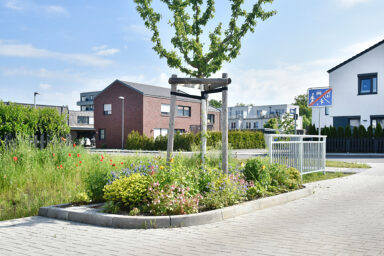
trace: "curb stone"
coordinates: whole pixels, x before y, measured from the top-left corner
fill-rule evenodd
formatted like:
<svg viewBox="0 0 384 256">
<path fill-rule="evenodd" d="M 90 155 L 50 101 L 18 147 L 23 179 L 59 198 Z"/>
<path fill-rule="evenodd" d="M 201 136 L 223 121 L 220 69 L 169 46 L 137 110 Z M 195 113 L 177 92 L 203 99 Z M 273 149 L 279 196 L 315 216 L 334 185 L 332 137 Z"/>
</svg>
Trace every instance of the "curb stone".
<svg viewBox="0 0 384 256">
<path fill-rule="evenodd" d="M 279 205 L 314 194 L 314 187 L 307 187 L 302 189 L 265 198 L 250 201 L 228 207 L 200 213 L 184 215 L 158 216 L 132 216 L 102 213 L 96 208 L 103 204 L 96 204 L 85 206 L 73 206 L 70 204 L 63 204 L 45 207 L 40 207 L 38 216 L 40 216 L 78 222 L 99 226 L 126 229 L 168 228 L 173 227 L 182 227 L 199 225 L 217 222 L 232 218 L 259 210 Z"/>
</svg>

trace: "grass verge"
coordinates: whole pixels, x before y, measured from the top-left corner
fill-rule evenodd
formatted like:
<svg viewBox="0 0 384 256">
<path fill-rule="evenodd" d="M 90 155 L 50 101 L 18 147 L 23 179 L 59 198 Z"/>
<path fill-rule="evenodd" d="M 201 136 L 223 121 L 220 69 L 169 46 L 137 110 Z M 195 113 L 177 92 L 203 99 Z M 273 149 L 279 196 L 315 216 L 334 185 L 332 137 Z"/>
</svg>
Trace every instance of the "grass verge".
<svg viewBox="0 0 384 256">
<path fill-rule="evenodd" d="M 368 165 L 363 163 L 354 163 L 339 161 L 333 161 L 327 160 L 326 163 L 326 167 L 330 167 L 347 168 L 372 168 Z"/>
<path fill-rule="evenodd" d="M 304 174 L 302 178 L 303 178 L 302 182 L 303 184 L 308 183 L 324 180 L 339 178 L 351 175 L 350 173 L 346 174 L 347 173 L 337 172 L 326 172 L 325 174 L 322 172 L 318 172 L 316 173 Z"/>
</svg>

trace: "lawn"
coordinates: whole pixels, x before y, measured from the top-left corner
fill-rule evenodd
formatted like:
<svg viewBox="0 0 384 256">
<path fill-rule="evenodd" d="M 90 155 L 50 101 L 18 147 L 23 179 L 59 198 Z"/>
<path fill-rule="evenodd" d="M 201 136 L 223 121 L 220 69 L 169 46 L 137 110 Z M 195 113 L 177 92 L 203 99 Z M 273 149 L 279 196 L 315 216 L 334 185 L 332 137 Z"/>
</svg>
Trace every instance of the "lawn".
<svg viewBox="0 0 384 256">
<path fill-rule="evenodd" d="M 326 172 L 325 174 L 322 172 L 315 172 L 317 173 L 304 174 L 302 178 L 302 183 L 304 184 L 318 181 L 331 179 L 344 177 L 347 176 L 351 175 L 351 173 L 335 172 Z"/>
<path fill-rule="evenodd" d="M 339 161 L 335 161 L 327 160 L 326 162 L 326 166 L 329 167 L 347 168 L 372 168 L 368 165 L 363 163 L 354 163 Z"/>
</svg>

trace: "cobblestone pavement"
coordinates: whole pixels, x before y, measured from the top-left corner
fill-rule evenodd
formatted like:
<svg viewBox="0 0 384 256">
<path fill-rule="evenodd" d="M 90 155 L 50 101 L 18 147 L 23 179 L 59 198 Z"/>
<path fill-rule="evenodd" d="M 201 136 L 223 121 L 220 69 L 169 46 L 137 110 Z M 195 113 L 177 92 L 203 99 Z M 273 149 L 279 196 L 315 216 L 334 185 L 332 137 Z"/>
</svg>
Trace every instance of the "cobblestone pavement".
<svg viewBox="0 0 384 256">
<path fill-rule="evenodd" d="M 99 227 L 40 217 L 33 217 L 0 222 L 0 255 L 149 255 L 384 255 L 384 164 L 372 164 L 373 168 L 365 172 L 335 180 L 324 181 L 310 184 L 316 188 L 314 195 L 279 206 L 262 210 L 218 223 L 185 228 L 144 230 L 123 230 Z"/>
</svg>

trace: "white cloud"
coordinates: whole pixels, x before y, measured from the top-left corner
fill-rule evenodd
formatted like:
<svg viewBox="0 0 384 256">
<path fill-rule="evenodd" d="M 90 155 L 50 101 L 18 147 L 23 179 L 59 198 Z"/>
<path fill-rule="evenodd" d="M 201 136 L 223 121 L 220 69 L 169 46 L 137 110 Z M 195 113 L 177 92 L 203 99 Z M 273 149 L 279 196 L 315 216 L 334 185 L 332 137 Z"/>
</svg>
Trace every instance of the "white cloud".
<svg viewBox="0 0 384 256">
<path fill-rule="evenodd" d="M 354 55 L 359 53 L 365 50 L 379 42 L 383 40 L 384 38 L 384 36 L 378 36 L 380 37 L 376 37 L 369 40 L 364 41 L 350 45 L 344 48 L 343 51 L 344 52 L 347 54 Z"/>
<path fill-rule="evenodd" d="M 67 53 L 63 53 L 36 48 L 30 44 L 10 43 L 0 40 L 0 56 L 16 57 L 33 58 L 49 58 L 81 65 L 90 66 L 104 67 L 112 64 L 112 61 L 88 54 Z"/>
<path fill-rule="evenodd" d="M 19 11 L 24 9 L 24 6 L 22 2 L 18 0 L 7 0 L 9 1 L 5 1 L 4 5 L 5 7 L 10 9 L 17 10 Z"/>
<path fill-rule="evenodd" d="M 49 84 L 40 84 L 39 87 L 44 90 L 47 90 L 51 88 L 52 86 Z"/>
<path fill-rule="evenodd" d="M 56 5 L 52 5 L 48 6 L 41 6 L 40 8 L 44 10 L 46 13 L 50 14 L 54 14 L 67 15 L 68 13 L 66 9 L 64 7 Z"/>
<path fill-rule="evenodd" d="M 337 0 L 343 7 L 347 7 L 347 8 L 355 6 L 362 3 L 366 3 L 372 0 Z"/>
<path fill-rule="evenodd" d="M 68 12 L 65 7 L 58 5 L 38 5 L 31 1 L 15 0 L 6 0 L 3 5 L 7 8 L 19 11 L 25 10 L 29 11 L 40 12 L 38 13 L 43 12 L 49 14 L 69 15 L 68 14 Z"/>
<path fill-rule="evenodd" d="M 125 37 L 124 35 L 124 40 L 129 41 L 136 40 L 138 37 L 140 40 L 149 41 L 150 41 L 152 35 L 150 31 L 143 25 L 135 24 L 133 24 L 125 28 L 126 32 Z"/>
<path fill-rule="evenodd" d="M 107 45 L 102 45 L 100 46 L 96 46 L 91 48 L 94 52 L 95 50 L 95 54 L 101 56 L 110 56 L 115 54 L 119 52 L 121 50 L 114 48 L 109 48 L 109 50 Z"/>
</svg>

